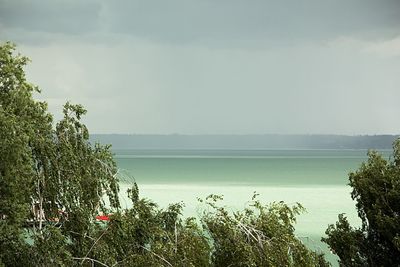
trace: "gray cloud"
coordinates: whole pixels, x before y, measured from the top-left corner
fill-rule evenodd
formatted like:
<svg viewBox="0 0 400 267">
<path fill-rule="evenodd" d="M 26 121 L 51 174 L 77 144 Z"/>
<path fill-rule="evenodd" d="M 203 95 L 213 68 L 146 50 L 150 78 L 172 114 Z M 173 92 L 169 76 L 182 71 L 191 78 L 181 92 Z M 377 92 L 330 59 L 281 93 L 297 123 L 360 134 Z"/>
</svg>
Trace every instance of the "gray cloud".
<svg viewBox="0 0 400 267">
<path fill-rule="evenodd" d="M 260 41 L 270 42 L 283 41 L 288 42 L 302 40 L 328 39 L 350 34 L 365 37 L 379 37 L 383 34 L 392 35 L 397 32 L 400 21 L 400 3 L 396 0 L 377 1 L 373 0 L 356 0 L 339 2 L 331 0 L 273 1 L 256 0 L 252 1 L 238 0 L 205 1 L 193 0 L 181 0 L 161 1 L 157 0 L 139 1 L 122 0 L 117 2 L 113 1 L 93 0 L 88 1 L 46 0 L 42 1 L 26 0 L 22 1 L 0 0 L 0 22 L 4 27 L 36 32 L 48 32 L 58 34 L 72 34 L 115 33 L 126 34 L 141 38 L 148 38 L 156 41 L 177 43 L 188 42 L 222 42 L 225 46 L 227 42 Z"/>
<path fill-rule="evenodd" d="M 0 3 L 0 22 L 4 27 L 8 27 L 26 30 L 26 31 L 43 32 L 71 34 L 80 34 L 98 30 L 100 25 L 99 16 L 101 5 L 94 1 L 53 1 L 49 0 L 39 1 L 33 1 L 25 0 L 21 1 L 3 0 Z"/>
<path fill-rule="evenodd" d="M 330 1 L 197 1 L 193 0 L 151 1 L 8 1 L 0 0 L 0 39 L 11 39 L 18 42 L 19 48 L 34 61 L 27 69 L 29 78 L 43 89 L 43 95 L 37 96 L 48 101 L 52 112 L 59 117 L 62 103 L 68 100 L 84 104 L 89 111 L 86 121 L 94 133 L 232 133 L 236 134 L 257 133 L 336 133 L 353 134 L 398 133 L 399 129 L 395 122 L 400 115 L 398 100 L 400 95 L 400 16 L 397 1 Z"/>
<path fill-rule="evenodd" d="M 239 39 L 274 40 L 286 40 L 331 38 L 337 36 L 350 34 L 373 35 L 383 29 L 397 29 L 400 21 L 400 5 L 398 1 L 343 1 L 345 2 L 312 0 L 304 1 L 264 1 L 260 0 L 252 1 L 235 0 L 231 1 L 195 1 L 191 0 L 157 1 L 151 0 L 149 1 L 124 1 L 126 4 L 114 5 L 105 5 L 104 10 L 109 21 L 110 30 L 157 39 L 173 41 L 200 41 L 204 39 L 233 41 Z"/>
</svg>

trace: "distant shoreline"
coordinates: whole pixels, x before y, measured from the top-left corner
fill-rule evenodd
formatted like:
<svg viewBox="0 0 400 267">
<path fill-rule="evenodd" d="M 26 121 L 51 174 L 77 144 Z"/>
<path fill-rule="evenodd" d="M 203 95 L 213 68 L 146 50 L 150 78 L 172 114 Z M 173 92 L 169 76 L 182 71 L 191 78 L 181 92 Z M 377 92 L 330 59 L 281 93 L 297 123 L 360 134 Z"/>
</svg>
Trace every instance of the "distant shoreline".
<svg viewBox="0 0 400 267">
<path fill-rule="evenodd" d="M 164 150 L 262 150 L 363 150 L 372 149 L 385 150 L 392 149 L 392 143 L 400 135 L 360 135 L 356 136 L 342 135 L 277 135 L 273 134 L 259 135 L 181 135 L 177 134 L 169 135 L 152 135 L 130 134 L 91 134 L 91 142 L 99 142 L 103 144 L 111 144 L 114 149 Z"/>
</svg>

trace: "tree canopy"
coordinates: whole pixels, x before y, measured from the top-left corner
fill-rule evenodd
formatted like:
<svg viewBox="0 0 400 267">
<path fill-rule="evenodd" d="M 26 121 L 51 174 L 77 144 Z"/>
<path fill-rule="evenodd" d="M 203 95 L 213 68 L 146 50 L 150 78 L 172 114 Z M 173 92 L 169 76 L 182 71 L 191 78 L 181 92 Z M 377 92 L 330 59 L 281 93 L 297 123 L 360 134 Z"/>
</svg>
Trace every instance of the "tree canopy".
<svg viewBox="0 0 400 267">
<path fill-rule="evenodd" d="M 360 168 L 349 175 L 350 185 L 353 188 L 351 196 L 356 202 L 356 206 L 361 222 L 361 227 L 352 227 L 343 213 L 339 215 L 339 221 L 334 225 L 330 225 L 326 231 L 327 237 L 323 239 L 339 257 L 341 266 L 398 266 L 400 263 L 400 138 L 393 143 L 393 155 L 390 160 L 387 160 L 381 155 L 375 151 L 370 151 L 368 161 L 362 164 Z"/>
<path fill-rule="evenodd" d="M 108 146 L 92 145 L 88 142 L 89 134 L 85 125 L 80 122 L 81 116 L 87 112 L 82 106 L 68 103 L 64 106 L 64 117 L 54 128 L 52 117 L 45 102 L 34 100 L 33 93 L 40 92 L 38 88 L 27 81 L 23 68 L 28 63 L 28 58 L 14 54 L 15 46 L 9 42 L 0 47 L 0 219 L 0 235 L 3 240 L 0 245 L 1 261 L 8 265 L 23 258 L 19 254 L 21 249 L 31 249 L 31 247 L 26 247 L 24 225 L 28 223 L 32 224 L 34 244 L 43 242 L 46 237 L 57 235 L 73 243 L 72 249 L 79 251 L 86 241 L 84 237 L 90 233 L 94 216 L 101 210 L 105 210 L 104 195 L 108 196 L 110 207 L 118 209 L 118 183 L 116 166 Z M 52 218 L 62 221 L 57 224 L 62 225 L 58 230 L 48 227 L 44 228 L 43 224 Z M 35 259 L 44 260 L 47 256 L 41 259 L 40 255 L 35 255 Z"/>
</svg>

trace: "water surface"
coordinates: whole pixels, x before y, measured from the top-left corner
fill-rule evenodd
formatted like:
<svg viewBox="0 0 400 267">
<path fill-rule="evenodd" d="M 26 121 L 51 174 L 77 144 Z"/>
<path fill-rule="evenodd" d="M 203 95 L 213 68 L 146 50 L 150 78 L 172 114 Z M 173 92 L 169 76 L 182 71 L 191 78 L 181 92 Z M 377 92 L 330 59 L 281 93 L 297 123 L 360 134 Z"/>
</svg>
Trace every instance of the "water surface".
<svg viewBox="0 0 400 267">
<path fill-rule="evenodd" d="M 355 207 L 350 195 L 351 188 L 347 185 L 349 172 L 358 168 L 362 162 L 367 159 L 366 150 L 115 150 L 118 167 L 127 175 L 121 182 L 121 191 L 125 191 L 135 179 L 138 184 L 141 195 L 157 202 L 163 208 L 170 203 L 183 201 L 186 205 L 183 213 L 187 216 L 197 216 L 204 207 L 197 202 L 197 197 L 204 198 L 210 193 L 224 195 L 224 205 L 233 210 L 242 209 L 251 198 L 255 190 L 259 195 L 259 199 L 266 203 L 274 201 L 284 201 L 290 204 L 299 202 L 307 209 L 307 213 L 299 216 L 296 226 L 296 233 L 308 246 L 328 253 L 327 257 L 331 262 L 335 259 L 328 251 L 325 245 L 320 242 L 321 237 L 329 224 L 336 222 L 338 213 L 345 213 L 352 224 L 356 225 L 360 223 L 356 213 Z M 130 206 L 125 194 L 121 193 L 123 205 Z M 389 156 L 390 151 L 381 151 L 385 156 Z"/>
</svg>

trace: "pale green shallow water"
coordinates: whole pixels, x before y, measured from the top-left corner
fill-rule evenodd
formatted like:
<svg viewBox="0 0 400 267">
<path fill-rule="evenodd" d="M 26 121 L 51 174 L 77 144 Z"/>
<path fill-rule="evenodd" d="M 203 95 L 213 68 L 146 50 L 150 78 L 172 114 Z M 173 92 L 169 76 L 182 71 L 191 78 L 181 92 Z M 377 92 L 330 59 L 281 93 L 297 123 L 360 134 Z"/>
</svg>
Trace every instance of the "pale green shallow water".
<svg viewBox="0 0 400 267">
<path fill-rule="evenodd" d="M 138 183 L 141 196 L 149 198 L 153 200 L 163 207 L 170 203 L 182 201 L 186 204 L 184 214 L 188 216 L 194 216 L 199 213 L 202 207 L 197 203 L 197 197 L 204 198 L 211 193 L 224 195 L 224 204 L 234 210 L 242 208 L 251 197 L 255 191 L 260 194 L 259 199 L 266 203 L 274 201 L 284 201 L 288 203 L 299 202 L 307 209 L 307 213 L 299 216 L 296 231 L 297 235 L 312 248 L 324 251 L 330 261 L 336 260 L 327 250 L 326 246 L 319 241 L 329 223 L 335 223 L 338 213 L 346 213 L 351 223 L 357 225 L 359 222 L 353 202 L 350 197 L 351 188 L 347 186 L 349 172 L 358 168 L 363 160 L 367 159 L 366 150 L 259 150 L 255 151 L 237 150 L 145 150 L 141 151 L 125 150 L 116 150 L 116 159 L 118 167 L 133 177 Z M 134 179 L 126 178 L 121 184 L 121 191 L 125 192 Z M 123 205 L 129 206 L 125 193 L 121 193 Z M 386 157 L 391 151 L 381 151 Z"/>
</svg>

